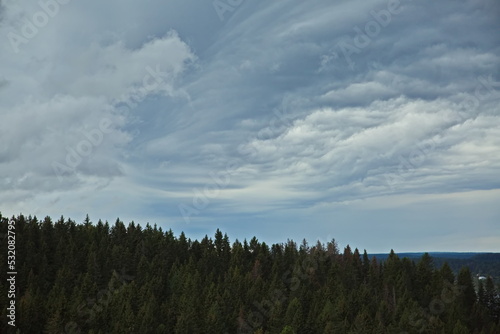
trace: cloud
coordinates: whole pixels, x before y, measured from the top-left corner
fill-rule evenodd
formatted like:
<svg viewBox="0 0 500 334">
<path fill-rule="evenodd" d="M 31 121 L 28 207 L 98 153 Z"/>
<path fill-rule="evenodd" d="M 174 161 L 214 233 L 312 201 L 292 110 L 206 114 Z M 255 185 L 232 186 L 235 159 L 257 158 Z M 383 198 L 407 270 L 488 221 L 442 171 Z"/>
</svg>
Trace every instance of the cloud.
<svg viewBox="0 0 500 334">
<path fill-rule="evenodd" d="M 457 106 L 447 101 L 436 101 L 430 102 L 400 98 L 373 103 L 365 108 L 324 109 L 311 112 L 306 118 L 297 120 L 278 137 L 265 140 L 256 139 L 247 144 L 245 150 L 254 152 L 250 163 L 258 169 L 260 178 L 289 175 L 286 187 L 316 188 L 319 198 L 331 192 L 333 201 L 340 201 L 352 197 L 370 197 L 394 191 L 429 191 L 453 182 L 448 172 L 452 170 L 456 171 L 455 181 L 458 188 L 464 187 L 460 179 L 467 175 L 470 183 L 478 184 L 494 178 L 493 171 L 500 167 L 499 161 L 492 153 L 497 151 L 499 142 L 498 129 L 499 121 L 497 117 L 483 116 L 461 123 L 456 111 Z M 483 168 L 484 174 L 477 173 L 477 168 Z"/>
<path fill-rule="evenodd" d="M 8 86 L 3 87 L 2 95 L 6 97 L 0 108 L 3 122 L 9 126 L 0 134 L 0 174 L 8 175 L 2 187 L 7 191 L 23 192 L 28 196 L 39 193 L 80 188 L 93 177 L 108 178 L 123 175 L 123 158 L 125 146 L 131 142 L 138 133 L 129 128 L 135 120 L 132 109 L 150 96 L 186 96 L 175 87 L 178 76 L 197 59 L 189 48 L 173 30 L 162 37 L 149 40 L 137 49 L 129 49 L 119 41 L 108 45 L 90 44 L 86 50 L 69 59 L 62 59 L 63 53 L 52 53 L 40 58 L 38 51 L 47 51 L 36 44 L 28 45 L 33 48 L 21 55 L 17 66 L 7 71 L 2 82 L 9 82 Z M 29 72 L 20 69 L 24 66 L 33 70 Z M 11 55 L 7 60 L 18 56 Z"/>
<path fill-rule="evenodd" d="M 212 3 L 187 0 L 134 2 L 119 0 L 105 2 L 93 1 L 61 3 L 57 12 L 28 39 L 22 31 L 43 9 L 39 3 L 3 3 L 0 25 L 0 55 L 0 115 L 3 127 L 0 138 L 0 202 L 6 213 L 30 212 L 81 217 L 89 211 L 102 218 L 157 222 L 203 234 L 223 225 L 238 235 L 250 235 L 255 220 L 270 239 L 277 240 L 285 230 L 298 240 L 310 229 L 309 237 L 337 232 L 347 240 L 352 238 L 379 249 L 383 243 L 356 236 L 360 225 L 375 235 L 378 228 L 394 228 L 393 238 L 401 237 L 410 248 L 411 241 L 403 235 L 406 227 L 431 245 L 438 245 L 437 238 L 425 233 L 425 227 L 440 224 L 438 235 L 450 245 L 465 234 L 440 221 L 461 195 L 473 204 L 462 207 L 463 218 L 453 217 L 461 227 L 481 208 L 484 230 L 493 228 L 498 185 L 496 175 L 500 143 L 498 105 L 500 96 L 498 15 L 500 6 L 493 0 L 419 2 L 402 0 L 395 11 L 388 1 L 316 1 L 244 2 L 220 18 Z M 178 205 L 193 206 L 199 203 L 187 226 Z M 15 33 L 26 38 L 15 51 L 8 33 Z M 441 201 L 427 203 L 428 213 L 422 211 L 422 201 L 437 195 Z M 376 210 L 373 228 L 366 223 Z M 477 234 L 478 243 L 493 244 Z M 487 193 L 485 205 L 475 201 Z"/>
</svg>

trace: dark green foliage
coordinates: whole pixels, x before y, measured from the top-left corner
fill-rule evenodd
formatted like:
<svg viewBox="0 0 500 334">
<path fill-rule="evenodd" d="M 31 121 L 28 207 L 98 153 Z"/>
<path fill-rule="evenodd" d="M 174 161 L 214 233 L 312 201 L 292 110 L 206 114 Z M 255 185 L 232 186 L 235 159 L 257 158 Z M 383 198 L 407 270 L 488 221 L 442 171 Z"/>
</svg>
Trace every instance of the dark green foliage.
<svg viewBox="0 0 500 334">
<path fill-rule="evenodd" d="M 311 246 L 305 240 L 299 245 L 290 240 L 283 244 L 268 245 L 256 239 L 230 242 L 228 236 L 218 229 L 213 238 L 191 241 L 183 232 L 176 238 L 171 230 L 165 232 L 148 224 L 143 228 L 133 222 L 127 226 L 117 218 L 113 226 L 100 221 L 94 225 L 87 216 L 81 225 L 61 217 L 55 224 L 48 216 L 41 222 L 35 217 L 12 217 L 16 221 L 17 259 L 17 326 L 20 333 L 207 333 L 211 334 L 238 333 L 280 334 L 327 333 L 499 333 L 500 297 L 491 277 L 476 286 L 468 268 L 463 268 L 456 277 L 446 262 L 437 270 L 430 255 L 424 254 L 417 262 L 399 257 L 393 252 L 380 264 L 376 259 L 347 246 L 341 254 L 335 241 Z M 0 275 L 0 303 L 2 307 L 1 333 L 15 332 L 6 323 L 7 292 L 6 275 L 4 270 Z M 0 233 L 6 233 L 8 220 L 0 216 Z M 1 251 L 0 261 L 6 263 L 6 251 Z"/>
</svg>

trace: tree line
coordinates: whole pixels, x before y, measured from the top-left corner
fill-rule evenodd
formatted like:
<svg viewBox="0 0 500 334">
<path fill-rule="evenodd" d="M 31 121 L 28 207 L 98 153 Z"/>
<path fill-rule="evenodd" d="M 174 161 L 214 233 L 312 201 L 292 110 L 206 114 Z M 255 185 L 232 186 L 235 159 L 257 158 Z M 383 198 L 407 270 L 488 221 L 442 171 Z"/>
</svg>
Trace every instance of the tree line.
<svg viewBox="0 0 500 334">
<path fill-rule="evenodd" d="M 298 244 L 292 240 L 270 245 L 255 239 L 230 242 L 229 237 L 217 229 L 213 237 L 206 236 L 201 240 L 190 240 L 183 232 L 179 235 L 148 224 L 144 227 L 133 222 L 126 225 L 118 219 L 113 225 L 100 221 L 94 223 L 87 217 L 81 224 L 63 217 L 56 221 L 47 216 L 42 220 L 21 215 L 9 219 L 0 215 L 0 234 L 7 234 L 8 221 L 13 220 L 16 226 L 17 318 L 15 330 L 7 322 L 8 293 L 7 270 L 0 272 L 0 303 L 2 310 L 1 333 L 190 333 L 248 333 L 252 334 L 329 333 L 474 333 L 489 334 L 500 333 L 500 295 L 491 278 L 476 285 L 467 266 L 454 273 L 446 262 L 436 269 L 431 257 L 426 253 L 417 261 L 399 257 L 392 251 L 384 262 L 346 246 L 341 252 L 335 240 L 309 245 L 305 240 Z M 0 256 L 1 263 L 7 263 L 7 250 L 4 246 Z"/>
</svg>

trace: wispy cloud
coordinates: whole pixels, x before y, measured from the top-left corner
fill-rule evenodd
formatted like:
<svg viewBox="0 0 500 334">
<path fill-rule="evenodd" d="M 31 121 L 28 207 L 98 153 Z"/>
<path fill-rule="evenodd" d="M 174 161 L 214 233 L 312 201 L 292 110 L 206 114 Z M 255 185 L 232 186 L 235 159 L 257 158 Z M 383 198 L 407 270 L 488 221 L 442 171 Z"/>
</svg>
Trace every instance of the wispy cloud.
<svg viewBox="0 0 500 334">
<path fill-rule="evenodd" d="M 480 219 L 483 228 L 472 236 L 479 250 L 495 250 L 489 236 L 497 230 L 498 172 L 500 165 L 500 117 L 497 110 L 500 97 L 500 38 L 498 34 L 500 7 L 495 0 L 445 1 L 341 1 L 219 2 L 179 1 L 92 1 L 81 2 L 56 0 L 39 3 L 3 2 L 0 14 L 0 116 L 3 127 L 0 136 L 0 199 L 2 214 L 26 213 L 68 215 L 78 220 L 88 212 L 97 218 L 151 221 L 202 236 L 220 226 L 239 236 L 248 236 L 257 225 L 261 235 L 277 241 L 281 235 L 297 239 L 339 233 L 341 242 L 365 242 L 374 250 L 382 250 L 386 244 L 402 239 L 401 250 L 421 250 L 422 239 L 430 249 L 454 248 L 452 241 L 470 237 L 466 225 Z M 462 202 L 461 216 L 448 215 L 448 210 Z M 365 229 L 379 241 L 359 236 L 359 229 Z M 180 208 L 192 211 L 187 222 Z M 37 32 L 27 36 L 31 24 Z M 390 227 L 395 233 L 383 234 Z"/>
</svg>

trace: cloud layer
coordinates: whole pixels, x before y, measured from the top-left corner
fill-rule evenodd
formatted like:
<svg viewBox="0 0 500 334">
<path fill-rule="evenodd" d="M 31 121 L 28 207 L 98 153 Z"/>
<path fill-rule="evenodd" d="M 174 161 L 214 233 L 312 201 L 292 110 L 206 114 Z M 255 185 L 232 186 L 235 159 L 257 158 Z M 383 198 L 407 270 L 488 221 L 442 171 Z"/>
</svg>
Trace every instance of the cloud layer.
<svg viewBox="0 0 500 334">
<path fill-rule="evenodd" d="M 373 251 L 400 250 L 479 250 L 500 251 L 498 216 L 500 153 L 500 42 L 498 18 L 500 7 L 494 0 L 444 1 L 344 1 L 332 3 L 327 0 L 231 3 L 186 1 L 136 3 L 131 1 L 49 1 L 37 3 L 2 2 L 0 16 L 0 96 L 0 201 L 2 214 L 63 215 L 82 220 L 85 214 L 112 221 L 118 216 L 127 221 L 150 222 L 198 237 L 221 227 L 238 239 L 255 235 L 267 241 L 330 237 Z"/>
</svg>

